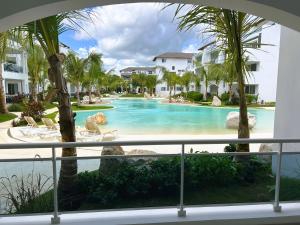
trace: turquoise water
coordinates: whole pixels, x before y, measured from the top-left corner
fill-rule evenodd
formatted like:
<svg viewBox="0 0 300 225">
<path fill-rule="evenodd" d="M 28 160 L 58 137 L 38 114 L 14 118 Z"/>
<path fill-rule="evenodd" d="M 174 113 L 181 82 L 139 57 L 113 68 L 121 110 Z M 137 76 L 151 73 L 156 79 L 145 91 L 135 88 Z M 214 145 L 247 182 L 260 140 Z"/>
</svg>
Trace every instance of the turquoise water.
<svg viewBox="0 0 300 225">
<path fill-rule="evenodd" d="M 122 134 L 205 134 L 216 134 L 233 133 L 237 131 L 225 128 L 225 123 L 227 115 L 230 111 L 238 111 L 238 108 L 222 108 L 168 104 L 162 104 L 156 100 L 147 100 L 137 99 L 131 100 L 123 99 L 121 100 L 112 100 L 112 105 L 116 108 L 107 110 L 85 111 L 77 112 L 76 121 L 76 125 L 83 126 L 87 117 L 94 114 L 98 111 L 102 111 L 107 118 L 109 124 L 102 126 L 106 129 L 116 129 Z M 257 116 L 257 126 L 251 131 L 264 133 L 273 131 L 274 111 L 261 109 L 249 109 L 249 112 Z"/>
</svg>

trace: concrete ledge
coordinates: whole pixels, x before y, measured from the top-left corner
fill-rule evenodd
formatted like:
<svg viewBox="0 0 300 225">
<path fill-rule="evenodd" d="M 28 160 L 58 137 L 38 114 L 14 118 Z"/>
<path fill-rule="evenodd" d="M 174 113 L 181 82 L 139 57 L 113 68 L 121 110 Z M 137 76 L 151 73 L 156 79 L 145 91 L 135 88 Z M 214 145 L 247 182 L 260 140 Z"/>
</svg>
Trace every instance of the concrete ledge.
<svg viewBox="0 0 300 225">
<path fill-rule="evenodd" d="M 269 204 L 229 206 L 204 207 L 186 208 L 187 213 L 187 217 L 178 217 L 176 208 L 155 209 L 135 210 L 109 211 L 101 212 L 79 213 L 70 213 L 60 215 L 61 225 L 97 225 L 101 224 L 106 225 L 149 224 L 169 224 L 190 224 L 213 225 L 256 225 L 279 224 L 300 224 L 300 203 L 287 203 L 282 205 L 282 213 L 277 213 L 273 212 L 273 206 Z M 0 218 L 0 224 L 11 225 L 45 225 L 50 223 L 52 215 L 37 215 L 35 216 L 24 216 L 4 217 Z"/>
</svg>

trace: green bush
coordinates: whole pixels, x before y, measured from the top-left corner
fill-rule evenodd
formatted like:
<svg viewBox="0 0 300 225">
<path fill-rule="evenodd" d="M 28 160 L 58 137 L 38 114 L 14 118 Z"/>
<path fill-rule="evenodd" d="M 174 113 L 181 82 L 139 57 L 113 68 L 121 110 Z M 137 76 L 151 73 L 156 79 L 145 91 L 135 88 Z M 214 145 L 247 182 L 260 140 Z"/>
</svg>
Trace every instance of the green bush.
<svg viewBox="0 0 300 225">
<path fill-rule="evenodd" d="M 224 147 L 224 152 L 236 152 L 237 150 L 237 145 L 235 144 L 229 144 L 229 145 Z"/>
<path fill-rule="evenodd" d="M 14 104 L 10 104 L 8 107 L 8 110 L 11 112 L 22 112 L 24 109 L 24 104 L 20 103 L 12 103 Z"/>
<path fill-rule="evenodd" d="M 246 100 L 247 104 L 256 103 L 258 99 L 258 95 L 256 95 L 246 94 Z"/>
<path fill-rule="evenodd" d="M 228 92 L 226 92 L 222 94 L 220 98 L 221 101 L 225 103 L 225 104 L 229 102 L 229 100 L 230 96 Z"/>
<path fill-rule="evenodd" d="M 190 92 L 188 92 L 187 95 L 187 99 L 191 101 L 198 102 L 203 100 L 203 94 L 198 92 L 192 91 Z"/>
<path fill-rule="evenodd" d="M 45 109 L 42 103 L 40 102 L 32 101 L 28 101 L 30 102 L 25 103 L 25 107 L 23 112 L 21 116 L 23 119 L 25 115 L 26 116 L 30 116 L 33 117 L 34 120 L 38 122 L 42 120 L 40 119 L 43 117 Z"/>
<path fill-rule="evenodd" d="M 116 171 L 110 175 L 102 173 L 98 171 L 80 173 L 78 176 L 78 188 L 81 201 L 83 205 L 96 205 L 104 208 L 115 207 L 119 205 L 121 201 L 126 202 L 136 199 L 151 198 L 174 197 L 178 195 L 180 188 L 180 157 L 172 157 L 158 159 L 150 162 L 140 163 L 129 161 L 122 161 Z M 251 182 L 253 183 L 271 176 L 271 165 L 261 161 L 256 158 L 251 158 L 247 161 L 240 162 L 236 160 L 231 156 L 208 156 L 200 155 L 187 156 L 185 162 L 185 186 L 187 191 L 192 192 L 193 190 L 206 189 L 210 187 L 227 187 L 231 185 L 246 185 Z"/>
</svg>

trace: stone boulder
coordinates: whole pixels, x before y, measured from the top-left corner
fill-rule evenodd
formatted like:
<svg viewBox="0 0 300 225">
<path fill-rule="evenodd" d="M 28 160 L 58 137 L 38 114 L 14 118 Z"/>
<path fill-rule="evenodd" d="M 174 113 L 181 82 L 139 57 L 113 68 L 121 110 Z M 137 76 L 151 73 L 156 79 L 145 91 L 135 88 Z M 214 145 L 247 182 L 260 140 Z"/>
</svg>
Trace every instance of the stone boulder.
<svg viewBox="0 0 300 225">
<path fill-rule="evenodd" d="M 239 112 L 229 112 L 226 119 L 226 127 L 230 129 L 238 129 L 239 125 Z M 256 124 L 256 116 L 250 113 L 248 113 L 248 117 L 249 129 L 252 129 Z"/>
<path fill-rule="evenodd" d="M 273 144 L 261 144 L 259 148 L 259 152 L 272 152 L 274 147 Z M 273 162 L 272 161 L 272 156 L 270 155 L 259 155 L 259 159 L 260 158 L 269 163 Z"/>
<path fill-rule="evenodd" d="M 115 172 L 119 167 L 122 162 L 124 162 L 125 158 L 102 158 L 100 161 L 100 163 L 99 172 L 106 175 L 110 175 L 115 173 Z M 101 156 L 118 155 L 125 155 L 125 153 L 121 146 L 104 146 L 102 152 L 101 151 Z"/>
<path fill-rule="evenodd" d="M 88 117 L 87 120 L 90 120 L 96 123 L 97 124 L 98 124 L 102 125 L 107 123 L 106 117 L 105 116 L 102 112 L 98 112 L 98 113 Z"/>
<path fill-rule="evenodd" d="M 216 96 L 214 96 L 213 99 L 212 104 L 210 105 L 215 106 L 221 106 L 222 103 L 220 99 Z"/>
<path fill-rule="evenodd" d="M 126 155 L 141 155 L 141 156 L 133 158 L 129 158 L 133 161 L 142 161 L 140 162 L 152 161 L 158 158 L 154 157 L 142 157 L 142 155 L 151 155 L 158 154 L 154 151 L 148 150 L 134 149 L 126 153 Z"/>
</svg>

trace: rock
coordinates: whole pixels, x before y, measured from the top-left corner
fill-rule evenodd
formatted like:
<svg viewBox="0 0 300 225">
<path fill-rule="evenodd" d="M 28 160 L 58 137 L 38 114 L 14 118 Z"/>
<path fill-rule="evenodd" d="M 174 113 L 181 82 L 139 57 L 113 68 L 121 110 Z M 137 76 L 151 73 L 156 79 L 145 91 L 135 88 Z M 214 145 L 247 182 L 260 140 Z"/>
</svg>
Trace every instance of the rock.
<svg viewBox="0 0 300 225">
<path fill-rule="evenodd" d="M 239 112 L 235 112 L 235 111 L 233 112 L 229 112 L 226 119 L 226 127 L 230 129 L 238 129 L 239 123 Z M 248 117 L 249 129 L 252 129 L 256 124 L 256 116 L 250 113 L 248 113 Z"/>
<path fill-rule="evenodd" d="M 214 96 L 213 99 L 212 104 L 210 105 L 215 106 L 221 106 L 221 100 L 216 96 Z"/>
<path fill-rule="evenodd" d="M 150 155 L 157 154 L 156 152 L 148 150 L 147 150 L 136 149 L 132 150 L 126 153 L 126 155 Z M 133 161 L 140 161 L 144 162 L 148 161 L 152 161 L 158 158 L 154 157 L 136 157 L 134 158 L 129 158 Z"/>
<path fill-rule="evenodd" d="M 105 115 L 101 112 L 99 112 L 96 114 L 88 117 L 87 120 L 89 120 L 93 121 L 97 124 L 101 124 L 102 125 L 107 123 L 107 121 Z"/>
<path fill-rule="evenodd" d="M 100 160 L 100 163 L 99 172 L 106 175 L 114 174 L 118 169 L 120 164 L 123 162 L 124 162 L 125 158 L 110 158 L 104 159 L 104 158 Z M 101 154 L 102 156 L 107 155 L 125 155 L 125 153 L 121 146 L 104 146 L 102 151 Z"/>
<path fill-rule="evenodd" d="M 273 150 L 273 144 L 261 144 L 259 148 L 259 152 L 272 152 Z M 272 161 L 272 156 L 270 155 L 259 155 L 259 159 L 260 158 L 269 163 L 273 162 Z"/>
</svg>

